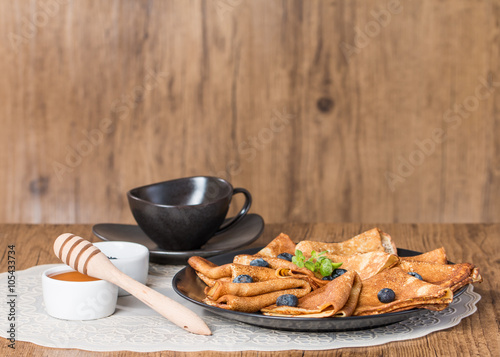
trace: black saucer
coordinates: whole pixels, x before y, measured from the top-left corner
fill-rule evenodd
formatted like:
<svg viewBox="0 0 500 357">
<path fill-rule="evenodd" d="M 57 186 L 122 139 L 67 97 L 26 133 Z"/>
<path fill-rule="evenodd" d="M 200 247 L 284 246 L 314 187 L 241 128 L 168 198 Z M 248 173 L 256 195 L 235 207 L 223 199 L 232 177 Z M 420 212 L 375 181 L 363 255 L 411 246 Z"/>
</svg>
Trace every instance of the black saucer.
<svg viewBox="0 0 500 357">
<path fill-rule="evenodd" d="M 139 243 L 147 247 L 150 252 L 150 261 L 159 264 L 185 264 L 190 256 L 195 256 L 208 257 L 232 251 L 247 245 L 253 242 L 262 234 L 264 227 L 264 220 L 259 214 L 247 214 L 243 219 L 228 230 L 212 238 L 203 246 L 200 249 L 188 251 L 167 251 L 160 248 L 136 225 L 104 223 L 94 225 L 92 229 L 93 233 L 99 238 L 105 241 L 123 241 Z"/>
</svg>

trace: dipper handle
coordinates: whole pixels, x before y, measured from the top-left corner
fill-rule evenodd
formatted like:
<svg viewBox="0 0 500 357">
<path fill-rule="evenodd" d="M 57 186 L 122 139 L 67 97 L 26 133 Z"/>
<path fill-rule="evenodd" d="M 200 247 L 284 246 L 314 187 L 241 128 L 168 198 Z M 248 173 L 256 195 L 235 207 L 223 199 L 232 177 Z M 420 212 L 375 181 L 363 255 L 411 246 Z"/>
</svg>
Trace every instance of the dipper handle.
<svg viewBox="0 0 500 357">
<path fill-rule="evenodd" d="M 54 251 L 57 257 L 65 263 L 81 273 L 110 282 L 118 286 L 127 291 L 163 316 L 178 326 L 192 333 L 204 335 L 211 335 L 211 331 L 202 319 L 192 311 L 179 303 L 140 283 L 125 274 L 115 267 L 103 253 L 89 241 L 70 233 L 66 233 L 59 236 L 54 243 Z"/>
</svg>

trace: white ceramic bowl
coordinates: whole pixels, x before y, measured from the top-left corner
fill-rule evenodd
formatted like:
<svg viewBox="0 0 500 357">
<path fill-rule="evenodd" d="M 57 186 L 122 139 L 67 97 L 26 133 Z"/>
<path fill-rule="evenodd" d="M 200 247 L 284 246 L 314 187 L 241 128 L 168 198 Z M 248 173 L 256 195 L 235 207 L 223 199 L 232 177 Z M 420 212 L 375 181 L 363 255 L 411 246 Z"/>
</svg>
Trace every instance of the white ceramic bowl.
<svg viewBox="0 0 500 357">
<path fill-rule="evenodd" d="M 149 249 L 143 245 L 137 243 L 116 241 L 95 242 L 94 245 L 102 251 L 119 270 L 143 284 L 146 284 L 149 266 Z M 129 293 L 119 287 L 118 295 L 121 296 L 130 295 Z"/>
<path fill-rule="evenodd" d="M 48 314 L 56 318 L 67 320 L 92 320 L 108 316 L 114 313 L 116 306 L 118 289 L 115 285 L 103 280 L 91 281 L 65 281 L 53 279 L 49 276 L 66 272 L 75 271 L 67 265 L 61 265 L 48 269 L 42 273 L 42 280 L 43 296 L 46 310 Z"/>
</svg>

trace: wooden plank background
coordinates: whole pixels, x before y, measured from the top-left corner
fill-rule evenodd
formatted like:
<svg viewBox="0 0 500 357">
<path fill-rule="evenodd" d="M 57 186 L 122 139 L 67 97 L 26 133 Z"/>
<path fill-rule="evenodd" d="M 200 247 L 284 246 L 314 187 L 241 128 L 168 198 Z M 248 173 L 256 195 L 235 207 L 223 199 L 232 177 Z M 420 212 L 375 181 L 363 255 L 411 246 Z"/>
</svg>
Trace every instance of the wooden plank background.
<svg viewBox="0 0 500 357">
<path fill-rule="evenodd" d="M 134 186 L 191 175 L 217 175 L 251 191 L 255 200 L 251 212 L 260 213 L 267 222 L 500 222 L 500 74 L 499 69 L 500 3 L 496 1 L 436 0 L 311 1 L 234 0 L 108 1 L 88 0 L 0 0 L 0 222 L 62 223 L 83 222 L 133 222 L 124 193 Z"/>
</svg>

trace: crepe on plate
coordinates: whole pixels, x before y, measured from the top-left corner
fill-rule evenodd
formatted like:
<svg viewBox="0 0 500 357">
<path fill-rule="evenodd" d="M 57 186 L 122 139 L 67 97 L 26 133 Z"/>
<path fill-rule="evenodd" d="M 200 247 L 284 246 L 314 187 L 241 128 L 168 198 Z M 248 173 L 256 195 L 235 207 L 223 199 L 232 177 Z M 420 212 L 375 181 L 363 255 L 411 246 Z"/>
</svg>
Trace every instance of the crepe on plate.
<svg viewBox="0 0 500 357">
<path fill-rule="evenodd" d="M 249 265 L 252 260 L 260 258 L 264 259 L 269 265 L 269 268 L 275 269 L 279 269 L 281 268 L 294 270 L 303 274 L 313 277 L 314 273 L 306 268 L 299 268 L 293 263 L 287 260 L 282 259 L 273 257 L 265 257 L 257 255 L 252 255 L 243 254 L 237 255 L 233 258 L 233 263 L 238 264 L 245 265 Z"/>
<path fill-rule="evenodd" d="M 346 256 L 337 255 L 326 253 L 325 257 L 329 258 L 332 262 L 342 262 L 341 268 L 349 271 L 352 270 L 357 272 L 362 280 L 365 280 L 375 275 L 384 270 L 394 266 L 399 263 L 399 259 L 396 255 L 378 251 L 363 253 Z"/>
<path fill-rule="evenodd" d="M 295 250 L 296 244 L 291 240 L 289 236 L 283 233 L 281 233 L 275 238 L 261 250 L 255 254 L 256 256 L 267 257 L 276 257 L 282 253 L 289 253 L 293 255 L 295 254 Z"/>
<path fill-rule="evenodd" d="M 407 257 L 400 257 L 401 260 L 410 261 L 417 261 L 433 263 L 442 264 L 447 264 L 448 262 L 446 253 L 444 247 L 443 247 L 424 253 L 415 256 Z"/>
<path fill-rule="evenodd" d="M 237 264 L 226 264 L 219 266 L 209 261 L 202 257 L 196 256 L 188 258 L 188 264 L 195 270 L 197 275 L 209 286 L 213 286 L 218 281 L 232 281 L 237 275 L 250 275 L 254 281 L 263 281 L 277 278 L 275 270 L 270 268 Z"/>
<path fill-rule="evenodd" d="M 395 255 L 378 251 L 358 254 L 346 256 L 337 255 L 326 253 L 324 256 L 328 258 L 333 262 L 343 262 L 341 268 L 343 269 L 356 271 L 362 280 L 366 279 L 378 273 L 383 270 L 391 267 L 395 265 L 399 262 L 399 258 Z M 284 259 L 265 257 L 260 257 L 267 262 L 270 268 L 282 271 L 286 271 L 287 269 L 295 274 L 302 274 L 314 278 L 315 274 L 306 268 L 299 268 L 293 263 Z M 248 265 L 253 260 L 259 258 L 257 255 L 243 255 L 234 256 L 233 263 Z M 325 285 L 319 282 L 319 285 Z M 282 274 L 285 275 L 292 275 L 290 274 Z"/>
<path fill-rule="evenodd" d="M 422 281 L 410 275 L 405 271 L 398 267 L 394 267 L 386 270 L 364 281 L 359 297 L 357 306 L 354 312 L 354 316 L 379 314 L 407 310 L 415 308 L 425 308 L 438 311 L 446 308 L 453 299 L 453 294 L 451 289 L 442 287 Z M 395 294 L 395 300 L 388 303 L 382 303 L 378 298 L 378 292 L 384 288 L 388 288 L 393 290 Z"/>
<path fill-rule="evenodd" d="M 424 281 L 436 285 L 446 288 L 450 288 L 453 292 L 470 283 L 482 282 L 482 278 L 477 267 L 469 263 L 447 264 L 440 264 L 417 261 L 401 260 L 399 267 L 406 272 L 414 272 L 420 275 Z"/>
<path fill-rule="evenodd" d="M 207 297 L 213 300 L 217 300 L 224 295 L 234 295 L 242 297 L 255 296 L 265 294 L 271 292 L 289 289 L 295 289 L 297 288 L 310 290 L 308 282 L 300 279 L 287 278 L 281 279 L 276 278 L 276 279 L 250 283 L 238 283 L 217 281 L 212 287 L 208 287 L 204 290 Z"/>
<path fill-rule="evenodd" d="M 376 227 L 343 242 L 337 243 L 326 243 L 311 241 L 305 241 L 295 244 L 288 235 L 282 233 L 254 255 L 236 255 L 232 263 L 219 266 L 201 257 L 191 257 L 187 263 L 193 267 L 200 278 L 208 285 L 205 289 L 206 298 L 202 301 L 211 306 L 245 312 L 259 312 L 273 316 L 328 317 L 373 315 L 419 308 L 426 308 L 432 310 L 443 310 L 452 300 L 454 291 L 469 283 L 482 281 L 478 269 L 471 264 L 448 264 L 445 249 L 441 248 L 412 257 L 398 257 L 395 245 L 390 236 Z M 300 268 L 288 260 L 277 258 L 280 253 L 294 254 L 296 249 L 300 249 L 307 258 L 313 250 L 319 252 L 327 250 L 325 256 L 334 262 L 342 262 L 342 268 L 348 271 L 330 282 L 306 268 Z M 292 294 L 298 297 L 299 303 L 297 307 L 276 306 L 276 299 L 282 294 Z M 391 302 L 385 303 L 380 302 L 377 295 L 382 288 L 392 289 L 397 297 Z M 235 277 L 243 274 L 250 275 L 253 279 L 254 283 L 232 283 Z M 269 264 L 269 268 L 249 265 L 255 258 L 262 258 Z M 422 276 L 423 281 L 412 276 L 407 272 L 416 272 Z"/>
<path fill-rule="evenodd" d="M 296 249 L 301 250 L 305 255 L 310 254 L 313 250 L 317 252 L 327 251 L 328 253 L 345 256 L 362 253 L 377 251 L 385 252 L 391 254 L 397 255 L 397 249 L 390 235 L 377 228 L 373 228 L 350 239 L 339 243 L 328 243 L 304 240 L 300 242 L 296 245 Z"/>
<path fill-rule="evenodd" d="M 297 307 L 287 306 L 278 306 L 275 304 L 262 308 L 261 311 L 264 315 L 273 316 L 308 317 L 320 318 L 336 316 L 343 317 L 352 315 L 357 303 L 362 284 L 361 280 L 356 272 L 350 271 L 333 280 L 328 282 L 325 286 L 311 292 L 303 297 L 299 298 Z"/>
<path fill-rule="evenodd" d="M 295 288 L 277 290 L 252 296 L 241 296 L 229 294 L 223 295 L 214 300 L 209 297 L 207 297 L 202 301 L 208 305 L 210 305 L 229 310 L 244 312 L 256 312 L 267 306 L 273 304 L 279 296 L 286 294 L 291 294 L 296 296 L 299 298 L 308 294 L 311 290 L 310 285 L 305 281 L 297 279 L 286 279 L 287 283 L 296 284 L 300 282 L 300 286 Z M 264 283 L 257 287 L 263 291 L 272 290 L 274 284 L 280 284 L 279 281 L 269 280 L 261 283 Z M 255 285 L 260 283 L 238 283 L 241 284 Z M 277 280 L 285 280 L 283 279 L 274 279 Z M 217 284 L 212 288 L 216 288 Z"/>
</svg>

